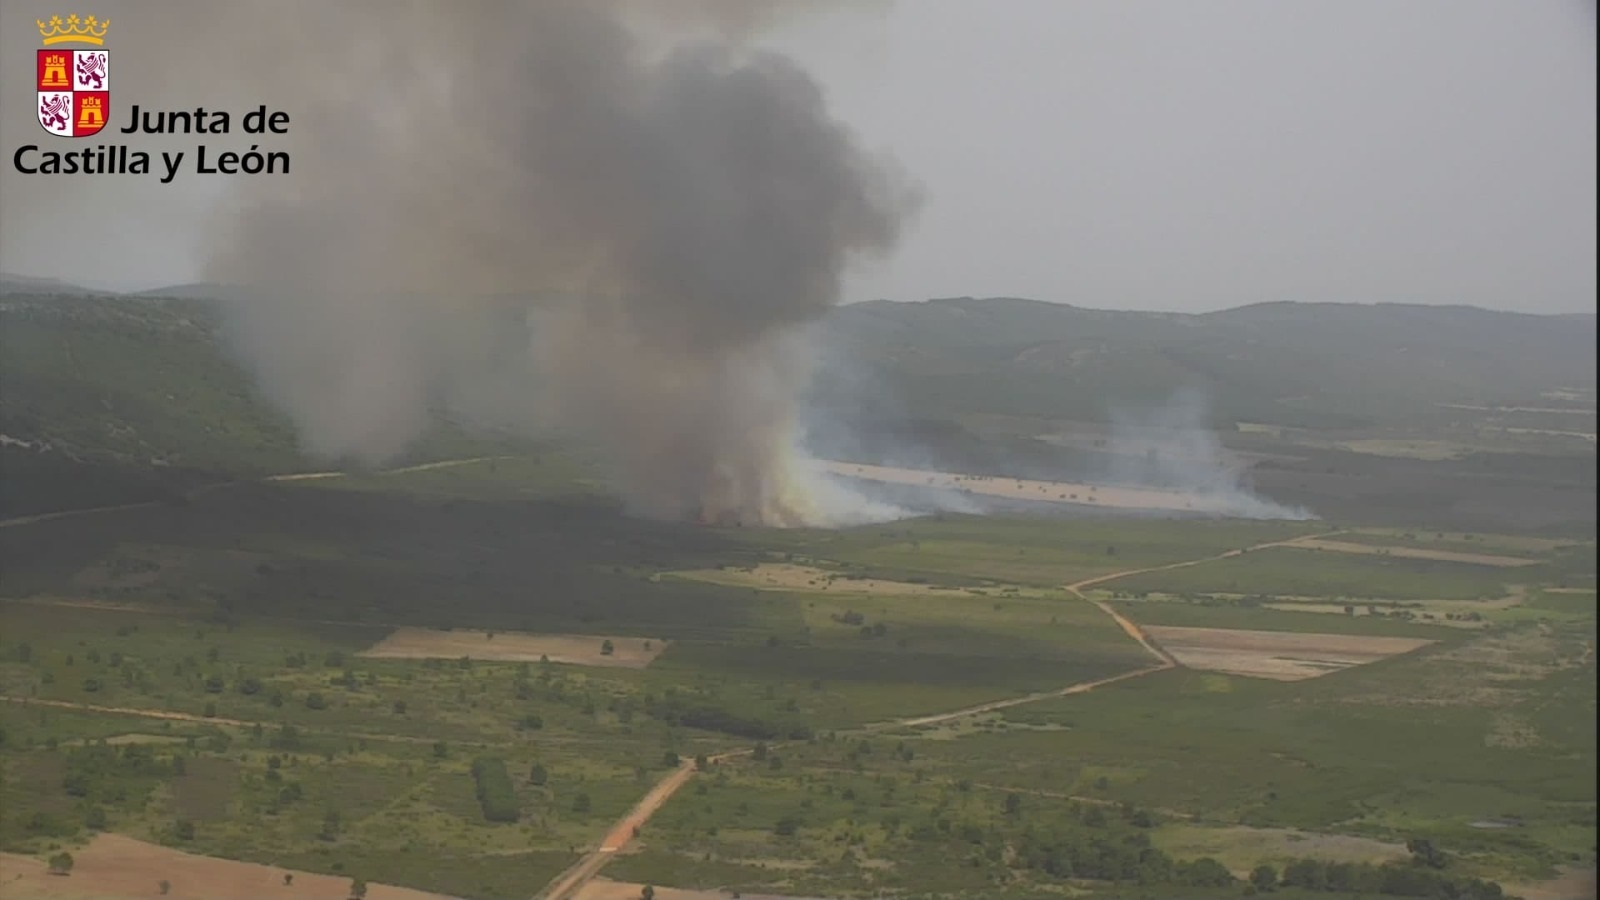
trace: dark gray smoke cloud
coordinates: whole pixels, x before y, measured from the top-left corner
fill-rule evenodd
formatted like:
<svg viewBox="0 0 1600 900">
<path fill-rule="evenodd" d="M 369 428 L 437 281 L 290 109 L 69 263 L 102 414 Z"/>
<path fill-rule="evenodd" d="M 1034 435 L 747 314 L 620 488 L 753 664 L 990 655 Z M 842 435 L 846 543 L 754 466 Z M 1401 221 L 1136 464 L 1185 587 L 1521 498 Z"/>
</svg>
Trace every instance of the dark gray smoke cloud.
<svg viewBox="0 0 1600 900">
<path fill-rule="evenodd" d="M 792 453 L 796 395 L 810 374 L 803 329 L 834 304 L 847 266 L 893 248 L 914 198 L 891 165 L 864 152 L 828 111 L 819 86 L 790 59 L 755 48 L 747 39 L 769 23 L 818 4 L 727 0 L 565 0 L 220 4 L 170 1 L 138 4 L 114 18 L 122 47 L 164 48 L 163 71 L 147 73 L 141 102 L 268 104 L 292 113 L 291 135 L 271 143 L 294 153 L 292 175 L 243 181 L 218 215 L 208 251 L 208 278 L 250 287 L 233 316 L 232 340 L 270 395 L 292 415 L 314 454 L 379 462 L 402 451 L 440 408 L 485 424 L 574 429 L 610 455 L 635 510 L 652 515 L 784 524 L 832 521 L 839 511 L 819 508 Z"/>
</svg>

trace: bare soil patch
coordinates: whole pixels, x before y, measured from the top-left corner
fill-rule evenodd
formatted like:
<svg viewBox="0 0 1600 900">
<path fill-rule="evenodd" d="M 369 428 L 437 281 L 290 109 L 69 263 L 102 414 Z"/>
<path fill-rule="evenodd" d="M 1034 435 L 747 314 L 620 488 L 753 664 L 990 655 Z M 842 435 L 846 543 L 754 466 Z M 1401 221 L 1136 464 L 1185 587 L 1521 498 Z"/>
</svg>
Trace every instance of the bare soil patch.
<svg viewBox="0 0 1600 900">
<path fill-rule="evenodd" d="M 1145 626 L 1145 631 L 1180 663 L 1189 668 L 1284 681 L 1307 679 L 1411 651 L 1434 642 L 1428 640 L 1408 638 L 1164 626 Z"/>
<path fill-rule="evenodd" d="M 897 484 L 914 485 L 1011 499 L 1131 509 L 1198 510 L 1205 508 L 1205 497 L 1181 491 L 1009 478 L 825 461 L 820 465 L 832 475 Z"/>
<path fill-rule="evenodd" d="M 173 735 L 162 735 L 138 733 L 127 733 L 112 736 L 101 739 L 106 745 L 117 746 L 139 744 L 169 744 L 184 743 L 186 738 Z M 87 738 L 63 742 L 68 745 L 79 746 L 89 745 L 95 742 Z"/>
<path fill-rule="evenodd" d="M 1484 630 L 1494 623 L 1484 613 L 1499 612 L 1517 607 L 1525 601 L 1524 593 L 1518 592 L 1496 600 L 1428 600 L 1405 605 L 1404 609 L 1425 620 L 1425 624 L 1469 630 Z M 1289 611 L 1341 615 L 1352 615 L 1344 610 L 1347 604 L 1330 602 L 1320 598 L 1312 599 L 1286 597 L 1263 605 L 1267 608 Z M 1372 616 L 1365 604 L 1355 603 L 1354 617 Z M 1378 607 L 1380 612 L 1388 612 L 1388 607 Z M 1475 620 L 1469 616 L 1473 613 L 1479 614 Z"/>
<path fill-rule="evenodd" d="M 865 593 L 877 595 L 909 595 L 934 593 L 961 594 L 965 589 L 880 579 L 851 578 L 827 569 L 793 564 L 763 563 L 752 568 L 691 570 L 672 573 L 680 577 L 721 584 L 761 589 L 803 592 L 819 592 L 823 591 Z"/>
<path fill-rule="evenodd" d="M 50 875 L 46 863 L 33 857 L 0 852 L 0 895 L 11 900 L 138 900 L 161 896 L 158 885 L 164 880 L 170 883 L 169 900 L 260 900 L 348 896 L 351 879 L 189 854 L 115 834 L 100 834 L 85 848 L 72 850 L 76 862 L 69 876 Z M 449 900 L 443 895 L 371 882 L 367 900 Z M 284 874 L 293 873 L 293 884 L 285 887 Z"/>
<path fill-rule="evenodd" d="M 1175 856 L 1188 857 L 1212 856 L 1242 878 L 1260 863 L 1279 863 L 1296 858 L 1314 858 L 1327 861 L 1379 864 L 1406 859 L 1410 856 L 1403 845 L 1354 836 L 1308 832 L 1293 829 L 1234 826 L 1215 827 L 1184 824 L 1174 824 L 1162 828 L 1155 837 L 1156 846 Z"/>
<path fill-rule="evenodd" d="M 490 661 L 539 661 L 544 658 L 556 663 L 610 667 L 645 668 L 668 646 L 666 641 L 622 636 L 544 634 L 458 630 L 447 631 L 402 626 L 381 641 L 357 655 L 374 658 L 411 658 L 470 659 Z M 608 640 L 613 648 L 609 654 L 604 651 Z"/>
<path fill-rule="evenodd" d="M 1298 548 L 1358 554 L 1379 555 L 1500 567 L 1519 567 L 1541 564 L 1541 560 L 1489 554 L 1470 553 L 1402 546 L 1371 545 L 1331 540 L 1303 539 L 1290 545 Z"/>
<path fill-rule="evenodd" d="M 1597 896 L 1597 889 L 1600 885 L 1595 868 L 1580 869 L 1572 868 L 1562 870 L 1562 874 L 1557 878 L 1542 882 L 1504 885 L 1508 894 L 1528 900 L 1591 900 Z"/>
<path fill-rule="evenodd" d="M 1340 442 L 1323 442 L 1355 453 L 1385 457 L 1440 461 L 1458 458 L 1473 449 L 1470 445 L 1451 441 L 1386 439 L 1375 438 L 1371 439 L 1359 439 Z"/>
<path fill-rule="evenodd" d="M 602 878 L 596 878 L 588 883 L 574 895 L 573 900 L 638 900 L 644 885 L 637 883 L 620 882 Z M 698 890 L 672 888 L 656 885 L 654 896 L 659 900 L 728 900 L 733 895 L 728 891 L 712 889 Z M 743 900 L 821 900 L 821 898 L 809 898 L 764 894 L 742 893 Z"/>
</svg>

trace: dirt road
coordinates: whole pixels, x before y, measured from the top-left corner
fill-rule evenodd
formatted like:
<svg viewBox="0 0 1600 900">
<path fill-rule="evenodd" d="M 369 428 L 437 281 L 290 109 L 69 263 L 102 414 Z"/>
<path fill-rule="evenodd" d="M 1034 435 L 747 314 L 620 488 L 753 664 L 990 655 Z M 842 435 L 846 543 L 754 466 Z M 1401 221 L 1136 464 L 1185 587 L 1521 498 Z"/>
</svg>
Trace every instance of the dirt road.
<svg viewBox="0 0 1600 900">
<path fill-rule="evenodd" d="M 241 727 L 249 727 L 260 723 L 221 717 L 210 717 L 163 710 L 115 707 L 64 701 L 8 696 L 0 696 L 0 700 L 30 706 L 64 709 L 76 711 L 123 715 L 162 720 L 190 722 Z"/>
<path fill-rule="evenodd" d="M 549 900 L 569 900 L 590 881 L 594 878 L 615 853 L 625 847 L 661 806 L 696 774 L 696 762 L 686 759 L 679 767 L 659 782 L 621 819 L 613 826 L 599 846 L 561 874 L 537 896 Z M 710 757 L 707 761 L 714 765 L 730 758 L 751 753 L 747 748 Z"/>
</svg>

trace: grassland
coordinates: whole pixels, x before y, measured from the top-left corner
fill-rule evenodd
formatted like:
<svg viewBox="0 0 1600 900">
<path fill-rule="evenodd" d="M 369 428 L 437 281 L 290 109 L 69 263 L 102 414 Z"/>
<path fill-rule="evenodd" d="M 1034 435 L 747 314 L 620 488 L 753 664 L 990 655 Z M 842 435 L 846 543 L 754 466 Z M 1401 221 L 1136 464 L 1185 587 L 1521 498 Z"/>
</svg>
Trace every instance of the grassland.
<svg viewBox="0 0 1600 900">
<path fill-rule="evenodd" d="M 689 529 L 623 518 L 591 474 L 552 451 L 434 468 L 220 487 L 151 506 L 0 529 L 6 572 L 0 599 L 0 846 L 41 857 L 109 831 L 196 853 L 468 897 L 530 897 L 595 845 L 654 783 L 688 759 L 762 745 L 759 753 L 708 764 L 607 868 L 608 876 L 659 885 L 834 896 L 939 890 L 1022 897 L 1085 889 L 1112 898 L 1136 881 L 1162 896 L 1238 895 L 1240 887 L 1210 885 L 1203 856 L 1240 878 L 1259 863 L 1283 867 L 1295 851 L 1336 860 L 1426 836 L 1451 854 L 1450 876 L 1539 879 L 1561 864 L 1592 864 L 1594 739 L 1574 722 L 1593 711 L 1594 594 L 1565 592 L 1594 550 L 1581 542 L 1502 546 L 1482 535 L 1463 542 L 1538 560 L 1515 569 L 1282 547 L 1221 555 L 1329 529 L 1316 523 L 1086 521 L 945 516 L 835 532 Z M 1148 668 L 1150 655 L 1069 583 L 1194 560 L 1205 563 L 1103 580 L 1087 591 L 1139 623 L 1428 639 L 1428 648 L 1300 682 L 1280 683 L 1179 669 L 938 724 L 910 727 L 901 721 Z M 1445 598 L 1495 613 L 1472 630 L 1401 617 L 1312 613 L 1265 605 L 1342 601 L 1353 587 L 1378 610 Z M 504 761 L 517 821 L 487 822 L 471 767 L 481 757 Z M 386 640 L 428 628 L 450 649 L 415 658 L 370 656 Z M 591 654 L 497 661 L 487 645 L 551 647 L 560 635 Z M 605 640 L 628 649 L 630 666 L 599 665 Z M 1315 838 L 1244 841 L 1248 828 Z"/>
<path fill-rule="evenodd" d="M 1467 566 L 1459 563 L 1386 556 L 1359 556 L 1328 551 L 1276 546 L 1189 571 L 1147 573 L 1119 581 L 1118 589 L 1129 592 L 1261 594 L 1361 599 L 1486 599 L 1503 596 L 1511 579 L 1527 577 L 1521 570 L 1511 574 L 1499 566 Z"/>
</svg>

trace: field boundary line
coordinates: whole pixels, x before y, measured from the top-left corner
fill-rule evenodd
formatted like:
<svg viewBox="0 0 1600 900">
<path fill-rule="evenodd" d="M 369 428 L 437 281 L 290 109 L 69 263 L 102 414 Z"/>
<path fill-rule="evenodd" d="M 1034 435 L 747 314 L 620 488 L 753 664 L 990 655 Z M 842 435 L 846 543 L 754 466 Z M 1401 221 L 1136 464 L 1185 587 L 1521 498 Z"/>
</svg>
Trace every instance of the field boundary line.
<svg viewBox="0 0 1600 900">
<path fill-rule="evenodd" d="M 0 528 L 24 526 L 57 519 L 133 509 L 157 507 L 170 501 L 164 500 L 149 500 L 120 504 L 53 511 L 0 519 Z M 349 477 L 352 473 L 341 471 L 288 473 L 225 481 L 195 486 L 188 490 L 193 493 L 201 493 L 251 484 L 276 483 Z M 503 455 L 443 460 L 384 470 L 373 473 L 381 476 L 396 475 L 469 464 L 520 458 L 513 455 Z"/>
<path fill-rule="evenodd" d="M 93 514 L 159 506 L 164 501 L 153 500 L 131 503 L 55 511 L 16 517 L 0 520 L 0 528 L 24 526 L 46 521 Z"/>
<path fill-rule="evenodd" d="M 235 728 L 277 728 L 288 724 L 306 734 L 335 736 L 339 738 L 419 744 L 436 744 L 439 739 L 432 737 L 366 732 L 349 732 L 287 722 L 273 722 L 237 719 L 220 716 L 209 717 L 197 714 L 151 708 L 121 707 L 0 694 L 0 701 L 26 706 L 59 709 L 70 711 L 212 725 Z M 465 747 L 488 748 L 507 746 L 513 742 L 501 743 L 456 740 L 449 743 Z"/>
</svg>

